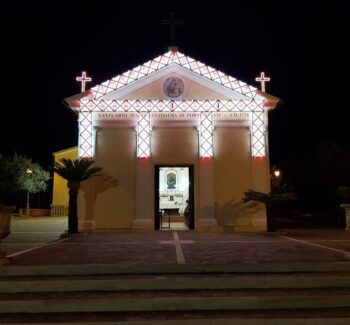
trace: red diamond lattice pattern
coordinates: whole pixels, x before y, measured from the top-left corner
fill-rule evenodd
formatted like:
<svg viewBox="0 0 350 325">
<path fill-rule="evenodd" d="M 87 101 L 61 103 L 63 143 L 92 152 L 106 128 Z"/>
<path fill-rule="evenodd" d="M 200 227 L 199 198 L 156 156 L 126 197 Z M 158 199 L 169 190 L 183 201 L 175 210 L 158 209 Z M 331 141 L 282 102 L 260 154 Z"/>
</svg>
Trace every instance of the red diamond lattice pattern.
<svg viewBox="0 0 350 325">
<path fill-rule="evenodd" d="M 137 157 L 141 158 L 145 158 L 150 157 L 150 131 L 151 133 L 150 124 L 150 114 L 146 113 L 140 113 L 138 114 L 137 135 Z"/>
<path fill-rule="evenodd" d="M 177 64 L 204 77 L 217 83 L 234 91 L 252 98 L 258 97 L 256 93 L 257 88 L 253 87 L 226 74 L 202 63 L 179 52 L 174 52 L 170 51 L 162 55 L 161 55 L 156 58 L 136 67 L 135 68 L 104 82 L 103 83 L 92 88 L 91 90 L 95 99 L 97 99 L 113 91 L 131 83 L 163 68 L 171 64 Z"/>
<path fill-rule="evenodd" d="M 79 146 L 79 157 L 84 158 L 94 157 L 93 156 L 94 152 L 93 151 L 93 147 L 92 126 L 92 116 L 91 112 L 87 111 L 81 111 L 79 114 L 79 142 L 78 140 Z"/>
<path fill-rule="evenodd" d="M 210 112 L 202 112 L 201 116 L 200 135 L 200 156 L 203 157 L 212 157 L 213 155 L 213 148 L 212 143 L 213 143 L 212 139 L 213 135 L 213 128 L 212 117 Z"/>
<path fill-rule="evenodd" d="M 263 100 L 257 98 L 249 100 L 203 100 L 181 101 L 157 100 L 91 100 L 85 99 L 81 100 L 81 109 L 79 115 L 79 157 L 93 157 L 94 145 L 92 129 L 92 112 L 134 112 L 138 113 L 137 135 L 137 157 L 150 157 L 150 112 L 201 112 L 200 139 L 200 157 L 213 157 L 212 138 L 212 120 L 211 113 L 216 112 L 248 112 L 252 113 L 251 130 L 251 151 L 253 157 L 264 157 L 266 152 L 265 147 L 265 132 Z"/>
</svg>

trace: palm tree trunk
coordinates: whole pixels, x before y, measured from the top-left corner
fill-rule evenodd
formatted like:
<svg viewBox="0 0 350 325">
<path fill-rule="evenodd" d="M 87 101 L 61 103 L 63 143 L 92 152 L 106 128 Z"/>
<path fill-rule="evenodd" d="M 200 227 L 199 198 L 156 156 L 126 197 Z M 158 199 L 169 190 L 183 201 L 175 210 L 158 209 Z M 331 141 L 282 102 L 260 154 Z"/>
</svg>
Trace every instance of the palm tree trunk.
<svg viewBox="0 0 350 325">
<path fill-rule="evenodd" d="M 267 231 L 270 232 L 274 232 L 276 231 L 275 212 L 276 207 L 274 207 L 272 203 L 266 202 L 266 208 L 267 226 Z"/>
<path fill-rule="evenodd" d="M 78 190 L 72 187 L 69 191 L 69 203 L 68 222 L 68 233 L 71 234 L 77 234 L 78 232 L 78 221 L 77 206 Z"/>
</svg>

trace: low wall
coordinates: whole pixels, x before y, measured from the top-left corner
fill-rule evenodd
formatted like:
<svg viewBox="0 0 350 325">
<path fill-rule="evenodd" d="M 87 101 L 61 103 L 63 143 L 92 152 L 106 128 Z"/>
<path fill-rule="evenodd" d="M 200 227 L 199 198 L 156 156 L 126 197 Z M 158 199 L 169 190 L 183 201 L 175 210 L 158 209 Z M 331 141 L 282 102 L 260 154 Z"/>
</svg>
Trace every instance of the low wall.
<svg viewBox="0 0 350 325">
<path fill-rule="evenodd" d="M 50 215 L 53 216 L 68 216 L 68 206 L 62 205 L 55 205 L 51 204 L 51 211 Z"/>
<path fill-rule="evenodd" d="M 36 217 L 46 216 L 50 216 L 50 209 L 29 209 L 29 216 Z M 26 209 L 22 208 L 20 210 L 19 208 L 19 213 L 23 215 L 26 215 Z"/>
</svg>

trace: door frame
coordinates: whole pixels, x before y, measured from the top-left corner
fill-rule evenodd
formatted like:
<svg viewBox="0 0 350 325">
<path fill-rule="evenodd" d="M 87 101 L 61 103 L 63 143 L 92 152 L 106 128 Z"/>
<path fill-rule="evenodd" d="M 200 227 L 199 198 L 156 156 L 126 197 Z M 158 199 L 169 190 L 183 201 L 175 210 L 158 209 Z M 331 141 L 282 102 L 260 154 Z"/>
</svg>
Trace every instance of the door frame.
<svg viewBox="0 0 350 325">
<path fill-rule="evenodd" d="M 195 204 L 194 199 L 195 201 L 194 189 L 195 191 L 194 182 L 194 164 L 155 164 L 154 169 L 154 230 L 160 230 L 159 213 L 159 172 L 160 168 L 170 168 L 168 167 L 179 168 L 185 167 L 189 168 L 189 199 L 190 215 L 190 219 L 189 230 L 195 230 Z"/>
</svg>

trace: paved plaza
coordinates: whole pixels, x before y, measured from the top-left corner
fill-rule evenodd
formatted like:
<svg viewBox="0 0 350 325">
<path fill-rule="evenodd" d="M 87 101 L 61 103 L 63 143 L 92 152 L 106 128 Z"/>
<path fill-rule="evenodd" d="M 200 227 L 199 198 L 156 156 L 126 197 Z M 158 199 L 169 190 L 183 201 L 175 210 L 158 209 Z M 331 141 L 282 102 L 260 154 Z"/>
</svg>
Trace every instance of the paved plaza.
<svg viewBox="0 0 350 325">
<path fill-rule="evenodd" d="M 13 215 L 11 222 L 11 234 L 0 243 L 0 248 L 9 255 L 27 250 L 38 248 L 43 246 L 50 242 L 60 239 L 60 235 L 67 229 L 67 217 L 29 217 L 18 215 Z"/>
<path fill-rule="evenodd" d="M 45 323 L 64 323 L 99 324 L 111 322 L 115 324 L 233 324 L 348 324 L 350 320 L 349 298 L 350 288 L 350 233 L 342 229 L 286 229 L 273 233 L 250 233 L 178 231 L 128 232 L 81 234 L 63 238 L 59 237 L 67 228 L 67 218 L 32 218 L 18 217 L 12 220 L 12 234 L 1 243 L 0 248 L 7 253 L 9 264 L 0 267 L 0 323 L 40 324 Z"/>
<path fill-rule="evenodd" d="M 13 220 L 11 235 L 1 243 L 1 247 L 7 254 L 10 260 L 10 265 L 16 266 L 25 265 L 66 265 L 89 264 L 208 264 L 274 262 L 328 262 L 347 261 L 350 257 L 350 233 L 342 229 L 309 229 L 305 230 L 293 229 L 280 230 L 275 233 L 263 233 L 259 234 L 223 232 L 219 233 L 207 233 L 191 231 L 157 231 L 144 233 L 132 232 L 81 234 L 68 238 L 60 239 L 60 235 L 66 230 L 67 218 L 48 218 L 20 218 Z"/>
</svg>

